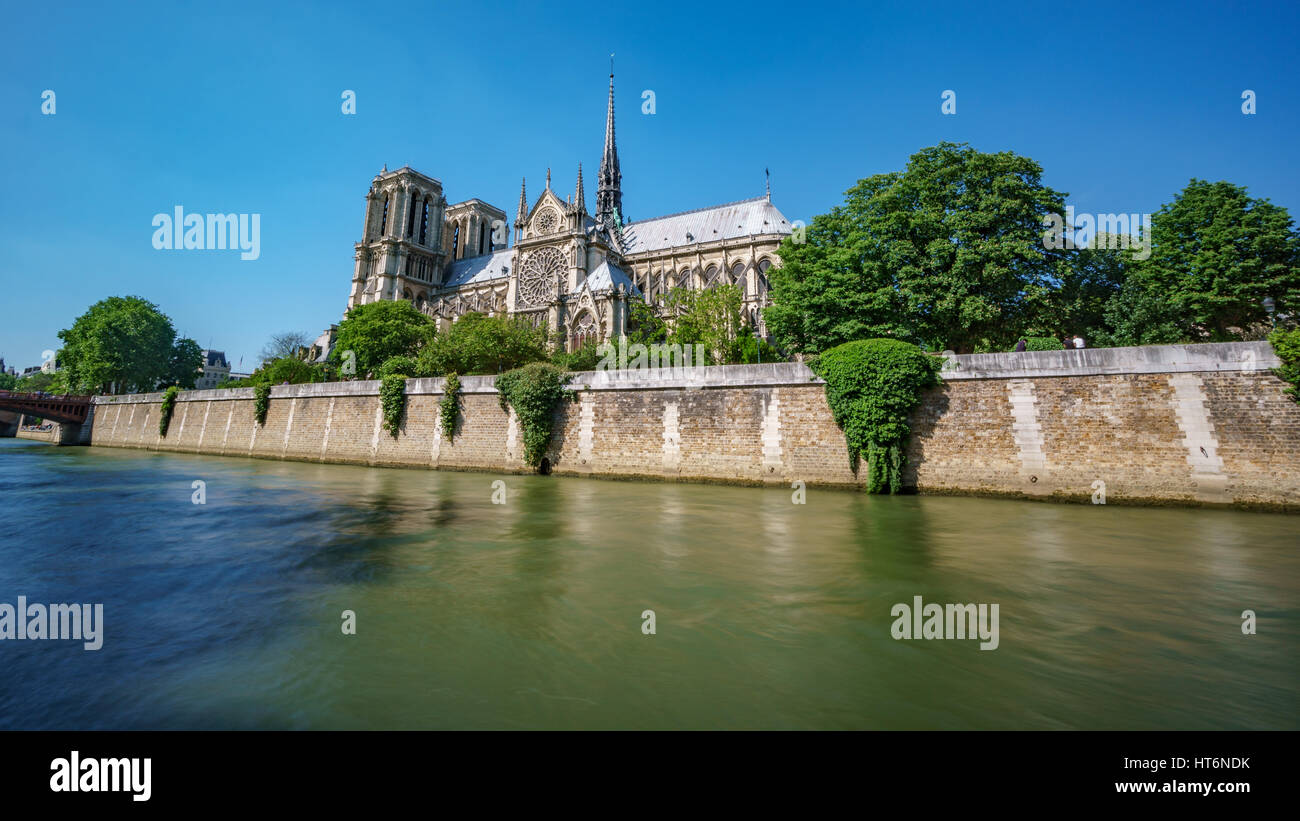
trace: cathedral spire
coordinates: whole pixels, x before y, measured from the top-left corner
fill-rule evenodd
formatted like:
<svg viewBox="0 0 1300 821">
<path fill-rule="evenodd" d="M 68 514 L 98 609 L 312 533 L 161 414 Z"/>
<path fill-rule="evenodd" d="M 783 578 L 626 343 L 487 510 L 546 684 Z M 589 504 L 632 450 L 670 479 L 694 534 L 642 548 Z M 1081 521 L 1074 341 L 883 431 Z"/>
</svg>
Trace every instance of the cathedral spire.
<svg viewBox="0 0 1300 821">
<path fill-rule="evenodd" d="M 581 162 L 579 162 L 578 167 L 576 187 L 575 198 L 576 207 L 579 213 L 585 213 L 584 189 Z"/>
<path fill-rule="evenodd" d="M 517 222 L 522 223 L 526 221 L 527 217 L 526 188 L 525 178 L 521 178 L 521 189 L 517 217 Z"/>
<path fill-rule="evenodd" d="M 622 219 L 621 188 L 621 177 L 615 137 L 614 82 L 613 66 L 611 54 L 611 70 L 609 80 L 609 93 L 604 148 L 598 176 L 597 201 L 597 218 L 603 225 L 614 226 L 617 213 L 618 219 Z"/>
</svg>

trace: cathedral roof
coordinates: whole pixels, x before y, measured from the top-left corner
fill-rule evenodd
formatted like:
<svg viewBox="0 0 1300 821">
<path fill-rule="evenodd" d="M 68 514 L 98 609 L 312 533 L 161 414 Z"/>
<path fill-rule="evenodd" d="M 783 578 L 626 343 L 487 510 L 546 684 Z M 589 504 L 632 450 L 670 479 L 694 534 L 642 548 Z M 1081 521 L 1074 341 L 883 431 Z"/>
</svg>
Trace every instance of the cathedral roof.
<svg viewBox="0 0 1300 821">
<path fill-rule="evenodd" d="M 711 207 L 698 209 L 630 223 L 623 227 L 623 245 L 626 254 L 656 251 L 714 241 L 757 235 L 792 234 L 792 226 L 782 213 L 764 196 Z"/>
<path fill-rule="evenodd" d="M 509 276 L 514 253 L 513 249 L 507 248 L 488 253 L 456 260 L 448 268 L 446 279 L 443 287 L 456 287 L 504 278 Z"/>
<path fill-rule="evenodd" d="M 617 266 L 603 260 L 600 265 L 588 274 L 587 283 L 593 294 L 616 288 L 621 284 L 627 292 L 635 294 L 640 293 L 628 275 Z"/>
</svg>

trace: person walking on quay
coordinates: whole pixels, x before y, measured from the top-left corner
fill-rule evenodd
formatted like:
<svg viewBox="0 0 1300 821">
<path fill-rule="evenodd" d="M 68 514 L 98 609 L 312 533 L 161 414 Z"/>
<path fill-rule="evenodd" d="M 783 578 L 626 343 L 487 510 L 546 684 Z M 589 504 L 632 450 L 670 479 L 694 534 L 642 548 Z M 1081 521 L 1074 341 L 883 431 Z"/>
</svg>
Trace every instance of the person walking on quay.
<svg viewBox="0 0 1300 821">
<path fill-rule="evenodd" d="M 1015 346 L 1014 352 L 1024 352 L 1027 347 L 1027 339 L 1023 337 L 1018 340 Z"/>
</svg>

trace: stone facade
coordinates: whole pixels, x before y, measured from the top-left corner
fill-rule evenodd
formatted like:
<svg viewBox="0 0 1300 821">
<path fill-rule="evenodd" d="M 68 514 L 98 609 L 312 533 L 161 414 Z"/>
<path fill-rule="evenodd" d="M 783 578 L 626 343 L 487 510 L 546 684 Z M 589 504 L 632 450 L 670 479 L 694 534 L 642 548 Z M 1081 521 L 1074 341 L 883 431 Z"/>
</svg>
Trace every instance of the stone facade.
<svg viewBox="0 0 1300 821">
<path fill-rule="evenodd" d="M 522 182 L 511 247 L 506 212 L 477 198 L 449 205 L 440 181 L 407 167 L 389 172 L 386 167 L 373 179 L 367 196 L 362 238 L 355 246 L 353 278 L 347 308 L 376 301 L 406 299 L 444 326 L 468 312 L 520 314 L 545 327 L 570 350 L 586 341 L 609 341 L 625 333 L 629 298 L 640 296 L 657 305 L 672 287 L 702 289 L 730 283 L 742 289 L 745 317 L 766 336 L 761 313 L 768 300 L 767 270 L 778 262 L 777 247 L 793 228 L 767 196 L 645 220 L 629 221 L 623 213 L 620 167 L 615 136 L 613 77 L 611 73 L 603 154 L 597 178 L 595 215 L 587 212 L 581 164 L 572 195 L 565 198 L 552 189 L 549 168 L 543 192 L 530 204 Z"/>
<path fill-rule="evenodd" d="M 953 357 L 942 386 L 928 391 L 912 416 L 904 483 L 924 493 L 983 494 L 1087 501 L 1102 493 L 1108 503 L 1222 504 L 1300 510 L 1300 406 L 1283 393 L 1286 386 L 1267 369 L 1277 362 L 1264 342 L 1216 346 L 1165 346 L 1161 361 L 1124 360 L 1126 349 Z M 832 419 L 822 384 L 801 364 L 707 367 L 680 374 L 577 373 L 571 382 L 576 398 L 559 407 L 546 463 L 553 473 L 682 481 L 855 487 L 866 479 L 851 468 L 844 436 Z M 160 394 L 96 398 L 93 444 L 265 458 L 500 472 L 524 471 L 521 436 L 512 414 L 501 410 L 491 377 L 463 377 L 460 427 L 452 440 L 444 439 L 438 421 L 442 379 L 409 380 L 405 421 L 396 439 L 384 431 L 376 381 L 274 387 L 265 426 L 254 424 L 252 389 L 182 392 L 167 437 L 157 435 Z M 1015 376 L 989 376 L 1015 367 Z"/>
</svg>

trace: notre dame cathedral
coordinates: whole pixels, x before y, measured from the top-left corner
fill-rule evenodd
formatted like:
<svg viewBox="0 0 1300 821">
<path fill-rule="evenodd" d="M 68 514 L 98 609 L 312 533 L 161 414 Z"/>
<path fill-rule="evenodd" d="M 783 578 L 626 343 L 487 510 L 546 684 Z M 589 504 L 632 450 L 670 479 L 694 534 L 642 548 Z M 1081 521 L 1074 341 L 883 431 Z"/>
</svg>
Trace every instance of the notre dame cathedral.
<svg viewBox="0 0 1300 821">
<path fill-rule="evenodd" d="M 586 208 L 581 164 L 572 196 L 563 199 L 552 189 L 549 169 L 544 190 L 530 205 L 523 184 L 514 224 L 514 243 L 511 247 L 505 212 L 475 197 L 449 206 L 440 182 L 408 167 L 382 172 L 371 181 L 361 242 L 355 244 L 355 267 L 348 307 L 383 300 L 407 299 L 442 326 L 469 312 L 519 314 L 547 327 L 570 351 L 588 340 L 609 341 L 625 332 L 630 297 L 661 305 L 665 294 L 674 287 L 709 288 L 728 283 L 741 287 L 746 320 L 762 331 L 761 309 L 768 303 L 767 269 L 778 261 L 776 248 L 793 227 L 766 196 L 644 220 L 628 221 L 623 215 L 620 168 L 615 136 L 614 80 L 611 72 L 603 153 L 599 168 L 594 216 Z"/>
</svg>

